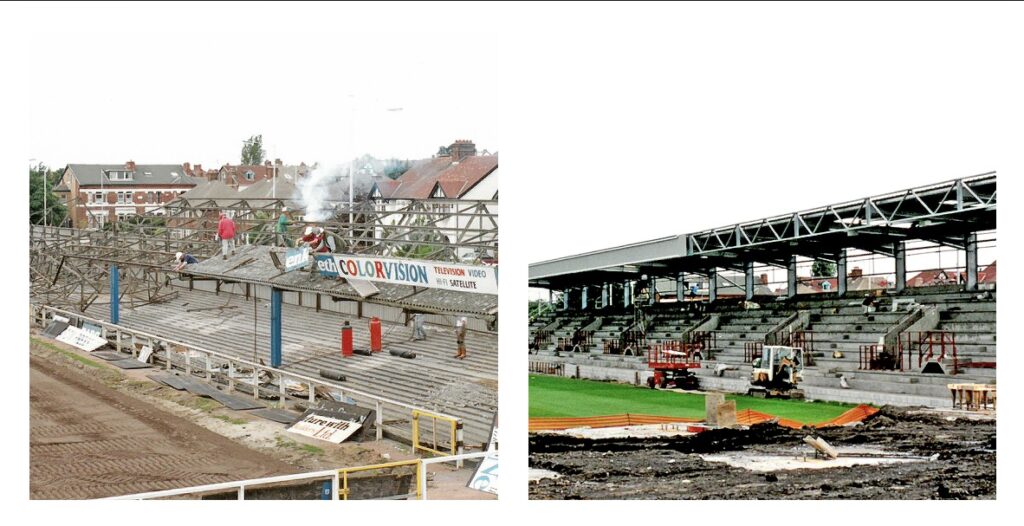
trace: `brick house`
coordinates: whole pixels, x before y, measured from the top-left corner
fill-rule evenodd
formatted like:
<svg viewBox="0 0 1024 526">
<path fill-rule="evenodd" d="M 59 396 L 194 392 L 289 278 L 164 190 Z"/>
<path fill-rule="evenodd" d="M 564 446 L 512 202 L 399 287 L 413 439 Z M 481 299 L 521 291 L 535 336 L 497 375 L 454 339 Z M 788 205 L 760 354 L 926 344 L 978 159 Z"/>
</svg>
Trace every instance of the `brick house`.
<svg viewBox="0 0 1024 526">
<path fill-rule="evenodd" d="M 101 228 L 105 223 L 119 220 L 124 217 L 149 213 L 160 215 L 160 207 L 204 180 L 190 177 L 182 165 L 137 165 L 133 160 L 123 164 L 67 164 L 60 184 L 55 189 L 67 208 L 70 222 L 74 228 Z"/>
</svg>

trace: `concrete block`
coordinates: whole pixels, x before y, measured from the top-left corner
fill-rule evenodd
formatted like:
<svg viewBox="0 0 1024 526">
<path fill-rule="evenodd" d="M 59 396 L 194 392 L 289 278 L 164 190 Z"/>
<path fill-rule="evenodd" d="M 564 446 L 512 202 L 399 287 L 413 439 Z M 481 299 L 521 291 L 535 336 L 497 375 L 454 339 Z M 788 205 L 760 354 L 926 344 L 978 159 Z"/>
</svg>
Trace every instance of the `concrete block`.
<svg viewBox="0 0 1024 526">
<path fill-rule="evenodd" d="M 705 406 L 706 424 L 714 426 L 718 425 L 719 408 L 725 401 L 723 393 L 717 392 L 709 392 L 705 394 Z M 733 423 L 735 423 L 735 405 L 733 405 Z"/>
<path fill-rule="evenodd" d="M 725 401 L 718 406 L 717 414 L 716 417 L 717 425 L 721 427 L 735 427 L 737 422 L 736 411 L 736 403 L 733 399 L 728 401 Z"/>
</svg>

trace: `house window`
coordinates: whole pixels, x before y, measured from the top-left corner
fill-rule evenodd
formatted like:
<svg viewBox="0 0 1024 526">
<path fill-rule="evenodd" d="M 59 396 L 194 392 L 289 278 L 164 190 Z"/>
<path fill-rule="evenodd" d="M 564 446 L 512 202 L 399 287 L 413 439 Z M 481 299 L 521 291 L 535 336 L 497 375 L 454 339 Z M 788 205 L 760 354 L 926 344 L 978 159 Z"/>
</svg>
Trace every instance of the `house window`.
<svg viewBox="0 0 1024 526">
<path fill-rule="evenodd" d="M 125 196 L 124 192 L 118 192 L 117 195 L 117 203 L 119 204 L 123 204 L 124 202 Z"/>
<path fill-rule="evenodd" d="M 162 193 L 161 191 L 157 191 L 155 196 L 156 198 L 156 202 L 158 203 L 162 202 Z"/>
<path fill-rule="evenodd" d="M 254 172 L 250 170 L 249 170 L 245 172 L 245 176 L 246 180 L 252 181 L 254 178 Z"/>
<path fill-rule="evenodd" d="M 149 192 L 147 193 L 146 202 L 149 203 L 153 203 L 154 201 L 154 194 L 153 192 Z"/>
<path fill-rule="evenodd" d="M 99 192 L 96 192 L 94 198 L 94 202 L 99 203 L 103 203 L 104 201 L 103 197 L 103 193 Z"/>
</svg>

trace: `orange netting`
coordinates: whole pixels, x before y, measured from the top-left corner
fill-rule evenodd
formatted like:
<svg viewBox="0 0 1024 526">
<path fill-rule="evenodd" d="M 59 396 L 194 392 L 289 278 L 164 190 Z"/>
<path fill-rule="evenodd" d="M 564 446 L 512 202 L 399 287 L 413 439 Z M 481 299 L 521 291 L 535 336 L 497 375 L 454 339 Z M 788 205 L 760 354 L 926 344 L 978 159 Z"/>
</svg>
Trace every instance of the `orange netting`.
<svg viewBox="0 0 1024 526">
<path fill-rule="evenodd" d="M 589 417 L 535 417 L 529 419 L 529 431 L 560 430 L 581 427 L 599 428 L 606 427 L 620 427 L 632 425 L 669 423 L 689 423 L 700 422 L 702 419 L 692 418 L 650 415 L 622 414 L 616 415 Z M 818 428 L 843 425 L 863 420 L 879 411 L 874 407 L 862 404 L 828 421 L 815 424 L 805 424 L 795 420 L 783 418 L 749 409 L 740 410 L 736 412 L 737 424 L 747 426 L 776 420 L 780 426 L 798 429 L 808 425 Z"/>
</svg>

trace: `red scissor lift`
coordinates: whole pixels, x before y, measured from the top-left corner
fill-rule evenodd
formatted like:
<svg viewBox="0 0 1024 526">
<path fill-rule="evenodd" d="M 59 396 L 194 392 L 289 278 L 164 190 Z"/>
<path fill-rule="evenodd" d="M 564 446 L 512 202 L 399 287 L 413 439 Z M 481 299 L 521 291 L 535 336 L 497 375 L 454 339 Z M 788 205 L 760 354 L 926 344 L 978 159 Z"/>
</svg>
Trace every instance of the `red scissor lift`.
<svg viewBox="0 0 1024 526">
<path fill-rule="evenodd" d="M 648 349 L 648 366 L 655 372 L 648 380 L 648 386 L 652 388 L 666 388 L 671 382 L 677 388 L 688 390 L 697 390 L 699 386 L 698 378 L 691 370 L 701 368 L 702 347 L 701 343 L 683 343 L 674 341 L 650 345 Z"/>
</svg>

